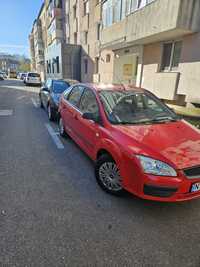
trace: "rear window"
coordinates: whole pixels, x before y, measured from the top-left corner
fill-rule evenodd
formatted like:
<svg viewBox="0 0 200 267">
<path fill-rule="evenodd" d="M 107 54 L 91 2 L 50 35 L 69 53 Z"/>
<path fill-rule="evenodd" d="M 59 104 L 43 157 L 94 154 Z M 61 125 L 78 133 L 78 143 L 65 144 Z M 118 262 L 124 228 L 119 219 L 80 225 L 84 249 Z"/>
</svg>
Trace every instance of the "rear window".
<svg viewBox="0 0 200 267">
<path fill-rule="evenodd" d="M 28 76 L 31 77 L 35 77 L 40 78 L 40 75 L 36 73 L 29 73 Z"/>
<path fill-rule="evenodd" d="M 70 88 L 70 84 L 64 81 L 54 81 L 53 84 L 53 92 L 59 94 L 63 93 L 69 86 Z"/>
</svg>

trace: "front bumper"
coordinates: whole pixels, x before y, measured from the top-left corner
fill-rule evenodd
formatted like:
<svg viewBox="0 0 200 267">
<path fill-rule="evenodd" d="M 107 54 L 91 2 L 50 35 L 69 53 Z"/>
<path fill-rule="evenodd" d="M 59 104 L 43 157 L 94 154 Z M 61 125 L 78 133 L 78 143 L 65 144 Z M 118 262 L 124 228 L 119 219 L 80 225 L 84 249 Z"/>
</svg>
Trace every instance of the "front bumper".
<svg viewBox="0 0 200 267">
<path fill-rule="evenodd" d="M 150 175 L 146 175 L 142 189 L 141 195 L 140 196 L 145 199 L 156 200 L 154 201 L 174 202 L 185 201 L 200 198 L 200 191 L 195 192 L 191 192 L 191 188 L 194 183 L 200 182 L 200 177 L 195 179 L 188 179 L 183 175 L 181 175 L 177 177 L 163 177 Z"/>
</svg>

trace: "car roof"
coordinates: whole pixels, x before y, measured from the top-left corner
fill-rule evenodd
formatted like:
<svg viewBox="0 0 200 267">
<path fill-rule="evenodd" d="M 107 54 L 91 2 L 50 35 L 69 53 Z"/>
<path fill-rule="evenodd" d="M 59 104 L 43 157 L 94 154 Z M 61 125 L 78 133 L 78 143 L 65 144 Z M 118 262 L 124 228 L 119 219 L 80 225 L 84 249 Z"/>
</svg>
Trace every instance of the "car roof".
<svg viewBox="0 0 200 267">
<path fill-rule="evenodd" d="M 71 79 L 63 79 L 49 78 L 50 80 L 55 81 L 60 81 L 69 83 L 71 85 L 75 84 L 80 83 L 79 81 Z"/>
<path fill-rule="evenodd" d="M 86 87 L 90 87 L 92 89 L 96 91 L 102 91 L 106 90 L 107 91 L 131 91 L 129 90 L 136 92 L 145 92 L 146 90 L 144 88 L 138 87 L 132 85 L 118 84 L 114 84 L 98 83 L 85 83 L 80 85 L 85 85 Z"/>
</svg>

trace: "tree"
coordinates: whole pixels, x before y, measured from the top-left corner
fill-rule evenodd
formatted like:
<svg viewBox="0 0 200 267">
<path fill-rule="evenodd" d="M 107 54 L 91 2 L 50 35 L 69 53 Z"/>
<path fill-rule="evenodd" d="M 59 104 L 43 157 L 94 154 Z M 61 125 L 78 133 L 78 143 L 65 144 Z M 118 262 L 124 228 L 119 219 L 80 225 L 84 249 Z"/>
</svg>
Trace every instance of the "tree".
<svg viewBox="0 0 200 267">
<path fill-rule="evenodd" d="M 31 70 L 30 61 L 28 60 L 21 60 L 19 63 L 19 71 L 22 72 L 29 72 Z"/>
</svg>

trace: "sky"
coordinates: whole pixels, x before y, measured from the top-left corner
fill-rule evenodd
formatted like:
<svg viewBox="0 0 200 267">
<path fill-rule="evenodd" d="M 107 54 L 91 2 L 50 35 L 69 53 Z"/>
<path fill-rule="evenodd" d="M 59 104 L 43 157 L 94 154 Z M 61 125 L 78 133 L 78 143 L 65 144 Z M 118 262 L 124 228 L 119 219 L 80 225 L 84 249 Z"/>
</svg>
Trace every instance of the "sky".
<svg viewBox="0 0 200 267">
<path fill-rule="evenodd" d="M 31 31 L 34 19 L 36 18 L 38 14 L 43 1 L 44 0 L 0 0 L 0 52 L 15 54 L 23 54 L 29 57 L 29 47 L 28 36 Z"/>
</svg>

